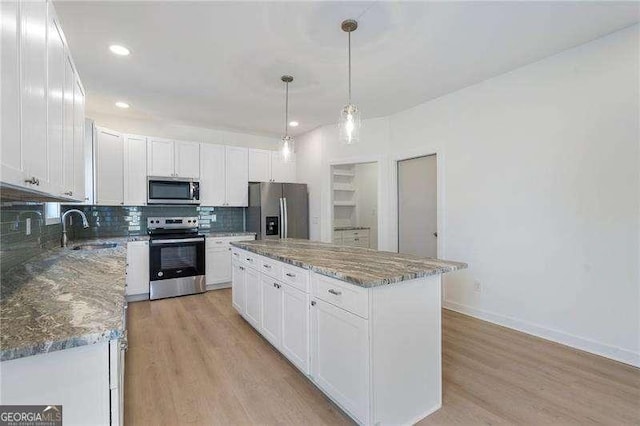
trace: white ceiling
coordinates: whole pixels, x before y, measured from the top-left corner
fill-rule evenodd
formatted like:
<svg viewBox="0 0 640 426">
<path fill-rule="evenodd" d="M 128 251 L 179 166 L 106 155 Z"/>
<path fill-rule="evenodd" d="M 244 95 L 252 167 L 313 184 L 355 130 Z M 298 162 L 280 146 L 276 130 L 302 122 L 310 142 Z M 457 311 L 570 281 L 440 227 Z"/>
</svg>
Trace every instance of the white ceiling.
<svg viewBox="0 0 640 426">
<path fill-rule="evenodd" d="M 294 134 L 336 121 L 347 94 L 347 36 L 339 29 L 342 19 L 357 18 L 361 27 L 352 35 L 353 99 L 367 118 L 391 114 L 545 57 L 638 22 L 639 2 L 222 2 L 131 2 L 55 1 L 55 5 L 87 92 L 88 113 L 125 115 L 134 118 L 151 118 L 205 127 L 233 129 L 261 134 L 280 135 L 284 124 L 284 88 L 279 76 L 286 73 L 296 77 L 290 88 L 290 117 L 301 122 Z M 125 45 L 133 51 L 129 57 L 116 57 L 107 50 L 112 43 Z M 120 110 L 113 105 L 117 99 L 131 103 L 130 110 Z"/>
</svg>

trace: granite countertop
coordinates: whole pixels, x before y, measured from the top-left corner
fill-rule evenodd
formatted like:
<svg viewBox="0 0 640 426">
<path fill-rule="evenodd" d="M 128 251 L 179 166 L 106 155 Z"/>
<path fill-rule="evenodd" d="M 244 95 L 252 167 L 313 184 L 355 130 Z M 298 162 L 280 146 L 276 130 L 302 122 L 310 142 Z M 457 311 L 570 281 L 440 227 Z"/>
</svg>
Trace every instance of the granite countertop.
<svg viewBox="0 0 640 426">
<path fill-rule="evenodd" d="M 280 261 L 363 287 L 375 287 L 422 277 L 450 272 L 466 268 L 468 264 L 462 263 L 375 250 L 364 248 L 339 245 L 296 239 L 284 239 L 282 240 L 261 240 L 242 242 L 232 242 L 231 245 Z"/>
<path fill-rule="evenodd" d="M 208 237 L 214 238 L 219 237 L 225 237 L 248 236 L 254 236 L 257 234 L 254 232 L 246 232 L 242 231 L 232 232 L 219 232 L 209 231 L 205 229 L 200 229 L 200 233 L 207 236 Z"/>
<path fill-rule="evenodd" d="M 354 230 L 369 230 L 370 228 L 371 227 L 361 226 L 337 226 L 339 227 L 334 227 L 334 231 Z"/>
<path fill-rule="evenodd" d="M 8 360 L 116 339 L 123 336 L 125 325 L 124 311 L 125 299 L 126 242 L 133 238 L 111 238 L 96 240 L 70 241 L 69 247 L 52 249 L 23 264 L 9 270 L 3 275 L 0 290 L 0 362 Z M 117 247 L 95 250 L 71 250 L 75 246 L 80 244 L 116 242 Z"/>
</svg>

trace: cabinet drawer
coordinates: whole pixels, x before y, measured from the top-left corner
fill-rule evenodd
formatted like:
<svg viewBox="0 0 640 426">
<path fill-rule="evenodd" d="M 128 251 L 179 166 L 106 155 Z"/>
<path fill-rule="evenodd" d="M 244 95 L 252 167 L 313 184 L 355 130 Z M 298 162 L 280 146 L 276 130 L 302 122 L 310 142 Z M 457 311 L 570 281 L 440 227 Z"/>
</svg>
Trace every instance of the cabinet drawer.
<svg viewBox="0 0 640 426">
<path fill-rule="evenodd" d="M 369 236 L 369 231 L 370 230 L 367 229 L 363 230 L 348 230 L 342 231 L 342 237 L 345 239 L 349 238 L 364 237 L 368 238 Z"/>
<path fill-rule="evenodd" d="M 226 248 L 230 247 L 230 242 L 228 239 L 220 238 L 206 238 L 206 248 L 207 250 L 219 248 Z"/>
<path fill-rule="evenodd" d="M 234 259 L 238 259 L 244 264 L 259 270 L 260 266 L 260 256 L 254 253 L 250 252 L 246 250 L 238 249 L 234 248 L 232 251 L 232 255 Z"/>
<path fill-rule="evenodd" d="M 313 274 L 312 294 L 318 298 L 359 316 L 363 318 L 368 318 L 369 293 L 367 289 L 335 279 L 314 273 Z"/>
<path fill-rule="evenodd" d="M 281 278 L 284 282 L 290 285 L 307 293 L 309 292 L 309 271 L 301 268 L 286 264 L 281 264 L 282 271 Z"/>
<path fill-rule="evenodd" d="M 261 266 L 260 268 L 261 272 L 273 278 L 277 279 L 281 279 L 282 275 L 282 263 L 266 257 L 261 257 Z"/>
<path fill-rule="evenodd" d="M 343 238 L 343 242 L 342 240 L 343 245 L 362 247 L 368 248 L 369 246 L 369 238 L 367 237 L 352 237 L 348 238 Z"/>
</svg>

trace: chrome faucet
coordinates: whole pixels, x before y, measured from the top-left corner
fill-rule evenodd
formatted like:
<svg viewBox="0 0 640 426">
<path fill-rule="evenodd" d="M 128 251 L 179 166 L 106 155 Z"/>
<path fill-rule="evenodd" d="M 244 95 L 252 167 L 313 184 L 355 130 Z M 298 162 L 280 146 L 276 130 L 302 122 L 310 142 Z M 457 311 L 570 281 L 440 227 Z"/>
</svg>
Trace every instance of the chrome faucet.
<svg viewBox="0 0 640 426">
<path fill-rule="evenodd" d="M 66 223 L 65 222 L 66 216 L 71 213 L 78 213 L 82 217 L 83 227 L 84 229 L 89 228 L 89 224 L 85 214 L 81 211 L 77 209 L 70 209 L 65 212 L 61 215 L 62 231 L 61 247 L 66 247 L 67 245 Z"/>
</svg>

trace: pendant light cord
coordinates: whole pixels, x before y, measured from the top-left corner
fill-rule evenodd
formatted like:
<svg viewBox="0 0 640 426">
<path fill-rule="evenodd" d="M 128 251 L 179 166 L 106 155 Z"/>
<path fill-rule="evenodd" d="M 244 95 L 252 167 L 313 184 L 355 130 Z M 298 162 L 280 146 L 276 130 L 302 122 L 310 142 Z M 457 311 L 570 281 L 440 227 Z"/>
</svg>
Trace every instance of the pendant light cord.
<svg viewBox="0 0 640 426">
<path fill-rule="evenodd" d="M 348 34 L 348 103 L 350 106 L 351 102 L 351 31 L 349 31 Z"/>
<path fill-rule="evenodd" d="M 289 136 L 288 135 L 288 86 L 289 82 L 285 82 L 285 130 L 285 137 Z"/>
</svg>

